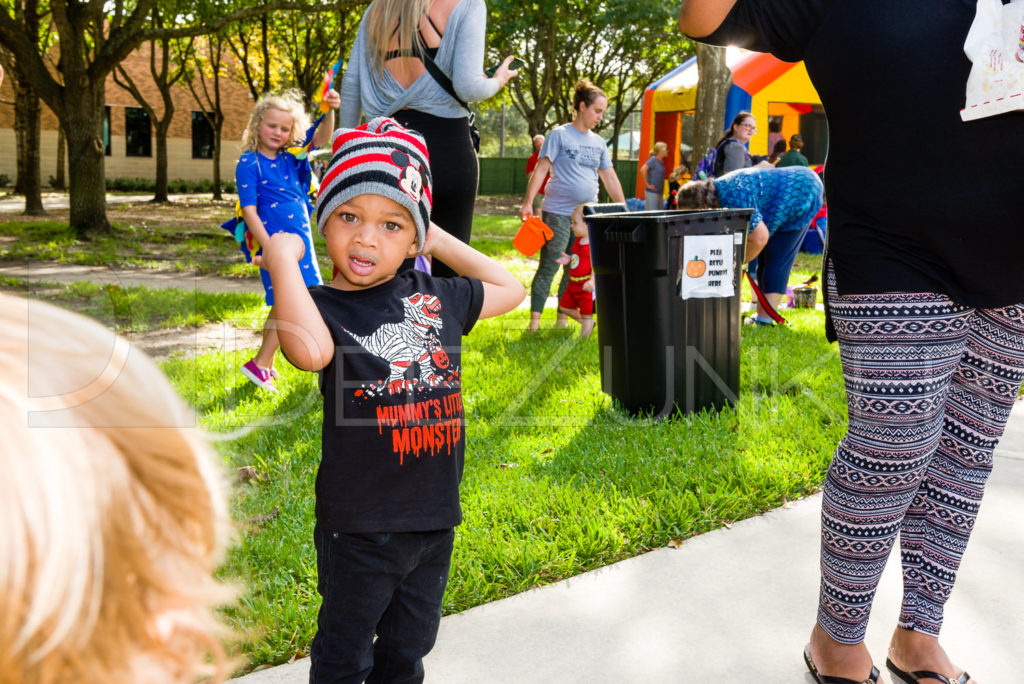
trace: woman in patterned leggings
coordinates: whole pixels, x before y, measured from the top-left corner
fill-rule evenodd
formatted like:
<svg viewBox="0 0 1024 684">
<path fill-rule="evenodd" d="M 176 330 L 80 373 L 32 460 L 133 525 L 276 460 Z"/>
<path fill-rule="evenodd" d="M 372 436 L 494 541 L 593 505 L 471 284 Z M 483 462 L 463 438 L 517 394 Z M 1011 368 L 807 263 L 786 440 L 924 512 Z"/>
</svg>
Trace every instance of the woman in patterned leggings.
<svg viewBox="0 0 1024 684">
<path fill-rule="evenodd" d="M 985 309 L 960 306 L 942 294 L 838 295 L 833 270 L 827 270 L 830 315 L 838 338 L 848 401 L 849 429 L 839 444 L 825 482 L 822 517 L 822 587 L 817 623 L 840 642 L 860 643 L 864 638 L 871 602 L 887 558 L 899 532 L 904 590 L 898 625 L 905 632 L 938 635 L 945 606 L 979 509 L 985 483 L 993 467 L 993 451 L 1002 433 L 1024 375 L 1024 305 Z M 948 680 L 968 682 L 968 675 Z"/>
<path fill-rule="evenodd" d="M 965 105 L 966 84 L 972 68 L 963 47 L 978 10 L 978 2 L 787 0 L 682 0 L 680 27 L 691 36 L 713 45 L 736 45 L 771 54 L 785 62 L 803 62 L 828 115 L 828 149 L 824 179 L 830 217 L 826 252 L 827 336 L 839 342 L 849 405 L 849 430 L 837 447 L 823 490 L 820 609 L 803 657 L 816 682 L 833 684 L 877 682 L 880 675 L 863 640 L 878 579 L 899 534 L 904 598 L 885 662 L 895 681 L 907 684 L 964 684 L 971 680 L 938 643 L 944 604 L 950 594 L 992 464 L 992 455 L 1024 373 L 1024 283 L 1019 258 L 1024 251 L 1024 194 L 1020 189 L 1024 140 L 1020 113 L 967 112 Z M 909 135 L 920 142 L 911 157 L 888 163 Z"/>
</svg>

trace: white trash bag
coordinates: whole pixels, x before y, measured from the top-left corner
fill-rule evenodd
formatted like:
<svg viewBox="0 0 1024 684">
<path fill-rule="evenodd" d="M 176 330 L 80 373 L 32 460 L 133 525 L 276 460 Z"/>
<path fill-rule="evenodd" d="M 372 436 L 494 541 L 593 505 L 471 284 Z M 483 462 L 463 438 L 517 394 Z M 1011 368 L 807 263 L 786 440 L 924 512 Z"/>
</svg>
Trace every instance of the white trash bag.
<svg viewBox="0 0 1024 684">
<path fill-rule="evenodd" d="M 965 108 L 961 112 L 962 121 L 968 121 L 1024 109 L 1024 0 L 1014 0 L 1005 5 L 999 0 L 978 0 L 976 16 L 965 42 L 964 51 L 973 64 L 967 83 Z"/>
</svg>

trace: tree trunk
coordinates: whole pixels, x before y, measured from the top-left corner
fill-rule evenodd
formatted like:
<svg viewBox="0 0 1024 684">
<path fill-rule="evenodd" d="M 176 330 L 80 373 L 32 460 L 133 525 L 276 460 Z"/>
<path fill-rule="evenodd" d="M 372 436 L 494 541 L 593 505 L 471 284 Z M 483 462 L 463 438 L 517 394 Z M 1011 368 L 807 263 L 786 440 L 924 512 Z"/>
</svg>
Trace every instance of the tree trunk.
<svg viewBox="0 0 1024 684">
<path fill-rule="evenodd" d="M 105 163 L 102 124 L 104 94 L 104 84 L 102 80 L 94 82 L 83 76 L 78 82 L 79 88 L 74 88 L 73 81 L 66 86 L 66 131 L 69 156 L 74 161 L 69 168 L 70 212 L 70 224 L 80 238 L 87 238 L 90 233 L 108 232 L 111 228 L 106 216 L 105 181 Z"/>
<path fill-rule="evenodd" d="M 156 177 L 154 202 L 168 202 L 168 167 L 167 144 L 167 136 L 172 116 L 166 116 L 157 122 L 156 127 Z"/>
<path fill-rule="evenodd" d="M 62 124 L 58 124 L 58 131 L 56 169 L 53 185 L 54 189 L 62 190 L 66 189 L 66 174 L 65 172 L 67 155 L 66 148 L 66 138 Z"/>
<path fill-rule="evenodd" d="M 697 163 L 704 155 L 707 149 L 713 145 L 723 133 L 727 95 L 732 83 L 732 74 L 726 62 L 726 48 L 697 43 L 697 64 L 699 77 L 696 96 L 693 150 L 691 154 L 691 172 L 695 169 Z"/>
<path fill-rule="evenodd" d="M 213 161 L 213 200 L 223 200 L 221 184 L 221 173 L 220 166 L 223 116 L 215 115 L 217 119 L 214 131 Z"/>
<path fill-rule="evenodd" d="M 41 215 L 45 213 L 41 196 L 40 148 L 41 144 L 41 104 L 37 94 L 23 74 L 16 74 L 16 78 L 12 79 L 15 92 L 15 117 L 14 128 L 16 137 L 17 157 L 17 175 L 15 192 L 25 196 L 25 215 Z"/>
<path fill-rule="evenodd" d="M 260 15 L 261 29 L 261 44 L 263 60 L 263 83 L 262 94 L 270 93 L 271 89 L 270 59 L 269 36 L 269 25 L 267 14 Z"/>
</svg>

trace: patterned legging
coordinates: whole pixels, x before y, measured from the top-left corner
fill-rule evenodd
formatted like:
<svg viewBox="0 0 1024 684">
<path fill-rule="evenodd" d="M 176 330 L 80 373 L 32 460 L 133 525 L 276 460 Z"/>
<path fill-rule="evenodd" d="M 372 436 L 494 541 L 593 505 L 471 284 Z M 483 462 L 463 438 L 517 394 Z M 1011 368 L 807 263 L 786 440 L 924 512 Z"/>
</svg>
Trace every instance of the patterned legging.
<svg viewBox="0 0 1024 684">
<path fill-rule="evenodd" d="M 993 464 L 992 453 L 1001 435 L 1024 374 L 1024 304 L 995 309 L 977 309 L 961 306 L 940 294 L 837 295 L 831 272 L 828 278 L 830 312 L 837 332 L 847 394 L 850 426 L 835 453 L 825 482 L 822 507 L 821 584 L 818 623 L 836 640 L 853 645 L 863 640 L 876 587 L 891 549 L 899 532 L 904 590 L 898 626 L 938 636 L 944 611 L 980 505 L 984 486 Z"/>
</svg>

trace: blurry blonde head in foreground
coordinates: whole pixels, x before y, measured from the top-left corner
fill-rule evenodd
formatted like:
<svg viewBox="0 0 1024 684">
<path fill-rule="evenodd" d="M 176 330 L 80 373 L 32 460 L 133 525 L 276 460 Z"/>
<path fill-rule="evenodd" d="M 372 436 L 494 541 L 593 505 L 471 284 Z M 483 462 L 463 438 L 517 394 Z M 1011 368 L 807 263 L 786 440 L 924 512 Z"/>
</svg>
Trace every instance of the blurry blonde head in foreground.
<svg viewBox="0 0 1024 684">
<path fill-rule="evenodd" d="M 212 456 L 195 426 L 195 419 L 154 364 L 125 341 L 87 318 L 39 302 L 0 295 L 0 645 L 0 684 L 194 682 L 199 675 L 221 681 L 228 672 L 211 607 L 229 600 L 231 592 L 210 577 L 224 550 L 227 517 L 224 490 Z"/>
</svg>

